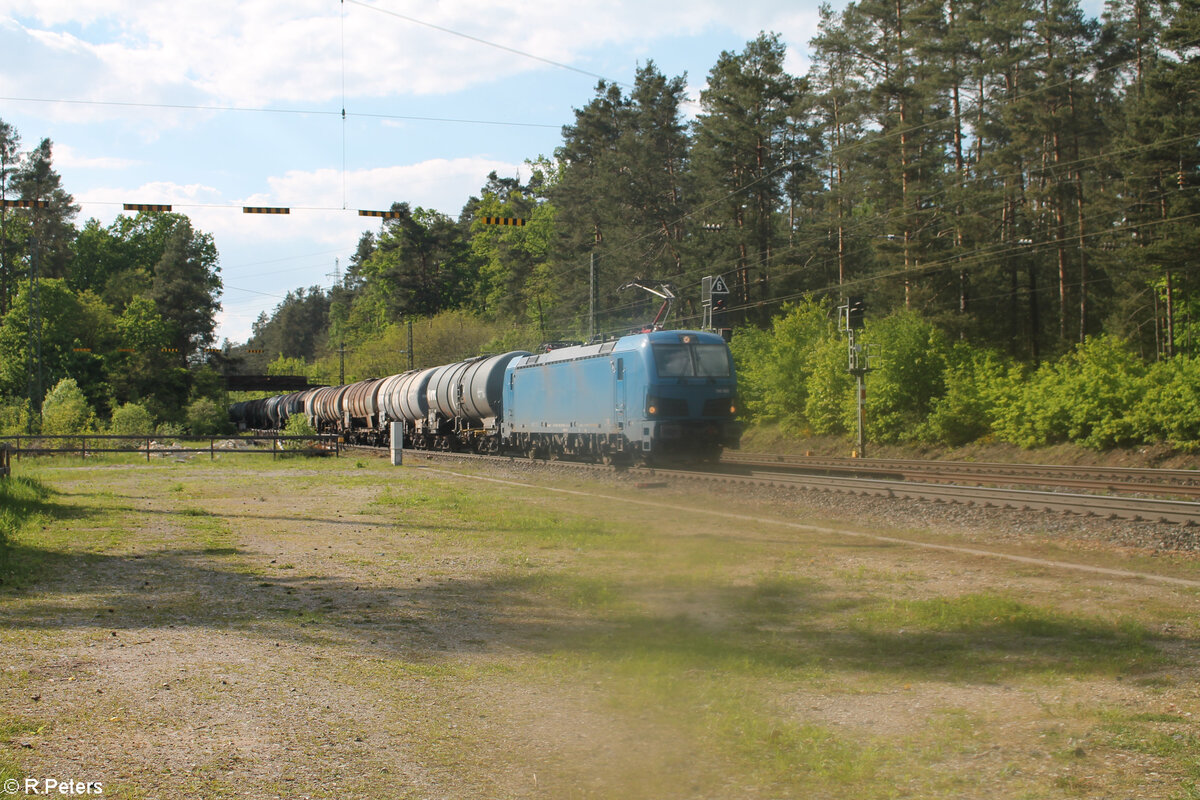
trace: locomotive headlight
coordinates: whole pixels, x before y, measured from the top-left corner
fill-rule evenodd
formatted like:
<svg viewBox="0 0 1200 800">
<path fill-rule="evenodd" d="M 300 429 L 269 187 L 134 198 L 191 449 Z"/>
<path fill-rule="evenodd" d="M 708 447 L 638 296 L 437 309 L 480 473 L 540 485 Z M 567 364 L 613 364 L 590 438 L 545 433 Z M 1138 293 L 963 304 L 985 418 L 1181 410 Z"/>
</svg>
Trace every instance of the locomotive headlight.
<svg viewBox="0 0 1200 800">
<path fill-rule="evenodd" d="M 731 415 L 735 415 L 737 413 L 737 409 L 736 404 L 732 403 L 730 405 L 730 413 Z"/>
<path fill-rule="evenodd" d="M 658 398 L 652 396 L 647 398 L 647 403 L 646 410 L 648 416 L 654 416 L 658 414 L 659 408 L 659 402 Z"/>
</svg>

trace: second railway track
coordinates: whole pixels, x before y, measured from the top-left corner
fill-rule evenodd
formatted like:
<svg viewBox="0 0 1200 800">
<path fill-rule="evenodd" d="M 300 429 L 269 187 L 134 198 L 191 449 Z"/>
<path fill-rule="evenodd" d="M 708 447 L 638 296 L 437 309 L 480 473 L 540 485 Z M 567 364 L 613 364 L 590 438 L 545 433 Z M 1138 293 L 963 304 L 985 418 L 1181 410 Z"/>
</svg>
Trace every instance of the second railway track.
<svg viewBox="0 0 1200 800">
<path fill-rule="evenodd" d="M 754 470 L 774 470 L 883 479 L 986 486 L 1021 486 L 1053 491 L 1066 489 L 1089 493 L 1150 495 L 1177 499 L 1200 497 L 1200 470 L 1127 468 L 1009 463 L 894 459 L 863 459 L 740 453 L 725 453 L 722 464 Z"/>
<path fill-rule="evenodd" d="M 993 465 L 969 464 L 975 469 L 963 484 L 951 483 L 949 471 L 922 472 L 918 467 L 921 463 L 940 465 L 948 462 L 904 462 L 903 477 L 862 477 L 862 473 L 887 473 L 878 460 L 841 465 L 846 468 L 833 471 L 828 461 L 814 470 L 791 469 L 748 459 L 733 459 L 702 469 L 628 468 L 629 475 L 645 477 L 645 485 L 661 479 L 693 480 L 744 484 L 887 498 L 900 498 L 937 503 L 956 503 L 974 507 L 1067 513 L 1087 517 L 1176 524 L 1188 526 L 1200 525 L 1200 502 L 1159 497 L 1068 492 L 1005 486 L 968 485 L 989 482 L 1063 487 L 1072 468 L 1003 464 L 995 474 L 981 468 Z M 1143 481 L 1136 490 L 1139 494 L 1194 494 L 1179 491 L 1179 483 L 1157 484 L 1147 475 L 1140 475 Z M 418 457 L 445 457 L 514 460 L 503 456 L 483 456 L 410 450 Z M 558 466 L 611 472 L 618 468 L 566 461 L 544 462 Z M 1099 491 L 1109 487 L 1110 481 L 1080 479 L 1076 481 Z M 1019 473 L 1026 467 L 1051 477 L 1034 478 L 1030 473 L 1003 476 L 1003 469 Z M 937 475 L 934 479 L 917 480 L 916 475 Z M 1121 470 L 1136 474 L 1154 470 Z M 891 467 L 898 462 L 885 462 Z"/>
</svg>

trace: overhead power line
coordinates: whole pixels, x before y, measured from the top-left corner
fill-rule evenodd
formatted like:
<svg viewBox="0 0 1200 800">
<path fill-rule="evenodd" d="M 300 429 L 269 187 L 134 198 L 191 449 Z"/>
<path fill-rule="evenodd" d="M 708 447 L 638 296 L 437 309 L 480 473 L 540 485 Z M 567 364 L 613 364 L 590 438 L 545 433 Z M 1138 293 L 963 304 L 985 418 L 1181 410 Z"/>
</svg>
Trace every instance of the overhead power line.
<svg viewBox="0 0 1200 800">
<path fill-rule="evenodd" d="M 623 87 L 633 88 L 628 84 L 612 80 L 602 75 L 520 50 L 444 27 L 357 0 L 344 0 L 347 2 L 383 14 L 401 19 L 414 24 L 420 25 L 529 59 L 562 69 L 570 71 Z"/>
<path fill-rule="evenodd" d="M 73 105 L 197 111 L 323 116 L 342 117 L 343 110 L 278 108 L 136 102 L 124 101 L 106 101 L 63 98 L 45 98 L 0 96 L 0 101 Z M 486 125 L 556 129 L 562 128 L 561 124 L 535 123 L 493 120 L 354 112 L 345 112 L 344 116 L 374 119 Z"/>
</svg>

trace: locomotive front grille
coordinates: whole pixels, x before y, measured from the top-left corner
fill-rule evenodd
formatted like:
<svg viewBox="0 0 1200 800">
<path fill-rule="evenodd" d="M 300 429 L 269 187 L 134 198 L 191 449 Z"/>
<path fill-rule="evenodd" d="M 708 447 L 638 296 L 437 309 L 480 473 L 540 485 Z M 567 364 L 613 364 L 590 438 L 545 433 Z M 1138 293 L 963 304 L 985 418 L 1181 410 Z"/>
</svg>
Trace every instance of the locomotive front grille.
<svg viewBox="0 0 1200 800">
<path fill-rule="evenodd" d="M 683 398 L 673 398 L 651 397 L 647 404 L 647 410 L 650 415 L 656 417 L 688 417 L 688 401 Z"/>
<path fill-rule="evenodd" d="M 732 416 L 732 408 L 733 404 L 730 398 L 709 398 L 704 402 L 702 416 L 723 417 L 727 417 Z"/>
</svg>

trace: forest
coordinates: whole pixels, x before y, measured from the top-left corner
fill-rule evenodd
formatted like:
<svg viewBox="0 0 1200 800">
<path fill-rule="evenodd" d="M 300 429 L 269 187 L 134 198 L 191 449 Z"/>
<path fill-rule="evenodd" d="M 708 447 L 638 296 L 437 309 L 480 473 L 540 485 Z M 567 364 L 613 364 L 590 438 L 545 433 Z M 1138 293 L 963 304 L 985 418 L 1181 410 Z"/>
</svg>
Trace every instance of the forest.
<svg viewBox="0 0 1200 800">
<path fill-rule="evenodd" d="M 716 58 L 696 107 L 686 97 L 687 76 L 665 76 L 652 61 L 641 65 L 631 88 L 600 82 L 550 154 L 531 154 L 520 177 L 492 175 L 455 217 L 397 200 L 379 229 L 364 232 L 333 287 L 298 287 L 256 323 L 248 343 L 214 348 L 212 324 L 221 289 L 215 243 L 178 214 L 145 214 L 74 228 L 72 201 L 53 173 L 49 141 L 23 154 L 15 130 L 0 126 L 4 226 L 0 283 L 0 421 L 7 429 L 34 427 L 64 379 L 96 426 L 140 408 L 153 423 L 196 428 L 219 423 L 221 372 L 302 374 L 319 383 L 357 380 L 495 350 L 621 333 L 654 317 L 658 299 L 638 290 L 617 291 L 633 279 L 672 285 L 678 297 L 670 327 L 699 326 L 701 277 L 721 275 L 731 291 L 714 324 L 731 330 L 747 422 L 775 422 L 791 434 L 844 434 L 853 426 L 853 391 L 836 309 L 852 296 L 866 301 L 865 339 L 874 347 L 867 416 L 872 439 L 959 444 L 988 437 L 1029 447 L 1069 440 L 1094 448 L 1163 440 L 1188 449 L 1200 446 L 1200 367 L 1196 360 L 1200 193 L 1200 4 L 1193 0 L 1114 0 L 1093 20 L 1072 0 L 860 1 L 836 11 L 824 6 L 806 75 L 787 73 L 785 43 L 768 32 Z M 30 325 L 42 325 L 40 368 L 31 370 Z"/>
</svg>

